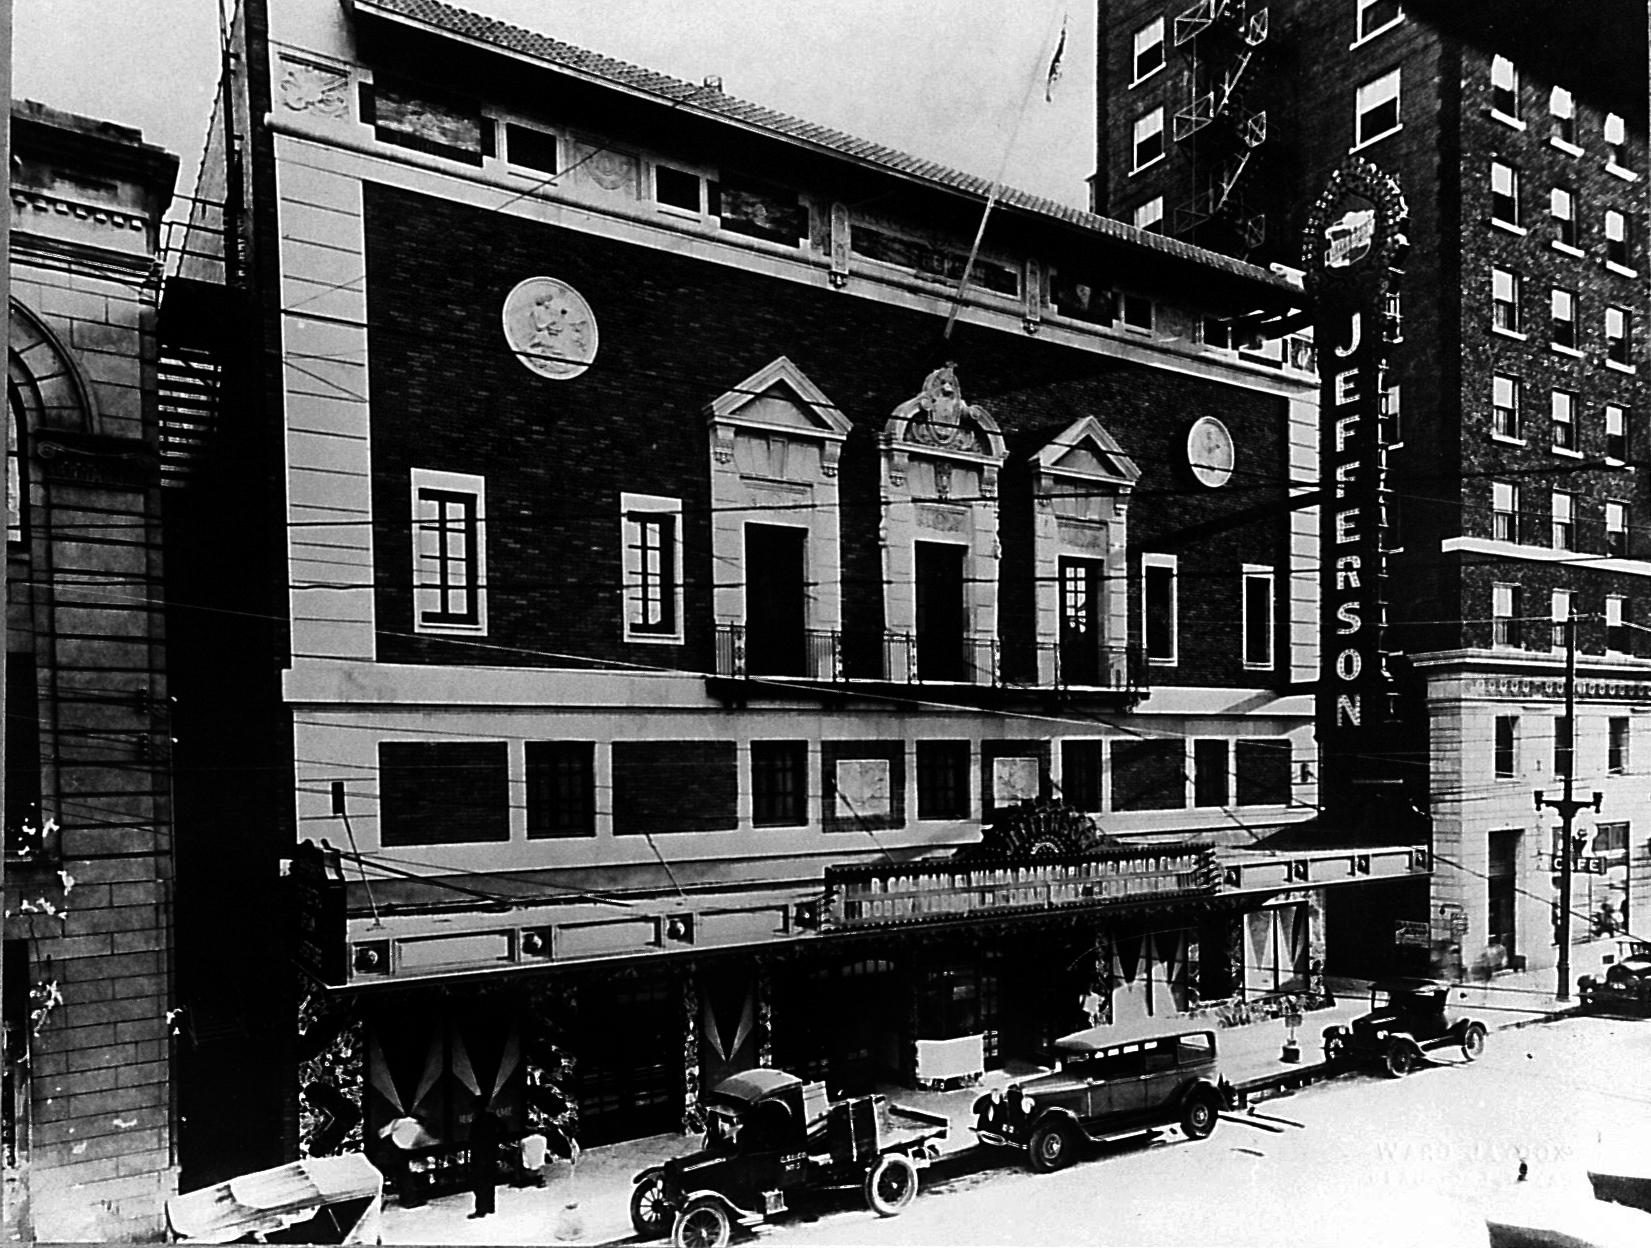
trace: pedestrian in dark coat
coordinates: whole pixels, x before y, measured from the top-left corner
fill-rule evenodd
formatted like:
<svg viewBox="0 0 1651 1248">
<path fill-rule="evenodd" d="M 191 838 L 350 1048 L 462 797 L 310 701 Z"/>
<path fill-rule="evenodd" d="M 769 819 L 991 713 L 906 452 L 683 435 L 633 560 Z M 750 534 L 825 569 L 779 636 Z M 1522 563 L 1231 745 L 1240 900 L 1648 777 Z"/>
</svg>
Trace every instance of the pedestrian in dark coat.
<svg viewBox="0 0 1651 1248">
<path fill-rule="evenodd" d="M 502 1132 L 499 1120 L 491 1110 L 485 1108 L 478 1111 L 471 1124 L 469 1138 L 469 1160 L 471 1185 L 475 1198 L 475 1208 L 469 1218 L 479 1218 L 495 1212 L 495 1187 L 497 1175 L 497 1162 Z"/>
</svg>

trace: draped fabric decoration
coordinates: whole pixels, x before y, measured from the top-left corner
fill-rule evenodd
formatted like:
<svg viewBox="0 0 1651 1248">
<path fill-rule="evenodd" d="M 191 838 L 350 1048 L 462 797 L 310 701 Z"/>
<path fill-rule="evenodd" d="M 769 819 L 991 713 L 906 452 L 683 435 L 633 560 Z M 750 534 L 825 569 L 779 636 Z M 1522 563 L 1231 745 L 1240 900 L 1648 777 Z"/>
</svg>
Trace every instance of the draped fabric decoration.
<svg viewBox="0 0 1651 1248">
<path fill-rule="evenodd" d="M 684 971 L 682 979 L 683 1031 L 684 1107 L 682 1118 L 682 1130 L 688 1134 L 696 1134 L 705 1130 L 705 1114 L 701 1105 L 700 1058 L 698 1040 L 698 1021 L 700 996 L 695 972 L 691 967 Z"/>
<path fill-rule="evenodd" d="M 1154 1017 L 1163 1018 L 1182 1012 L 1187 1008 L 1186 980 L 1188 939 L 1185 929 L 1157 933 L 1154 941 L 1157 965 L 1152 974 L 1151 1010 Z"/>
<path fill-rule="evenodd" d="M 717 1023 L 709 993 L 702 995 L 700 1012 L 701 1032 L 703 1038 L 719 1061 L 727 1063 L 750 1036 L 755 1025 L 755 1004 L 752 991 L 747 990 L 740 1017 L 731 1040 L 725 1044 Z"/>
<path fill-rule="evenodd" d="M 1309 946 L 1309 908 L 1304 902 L 1280 911 L 1281 938 L 1286 944 L 1287 959 L 1281 961 L 1281 972 L 1288 977 L 1279 988 L 1293 992 L 1302 992 L 1307 985 L 1307 974 L 1310 951 Z"/>
<path fill-rule="evenodd" d="M 1267 994 L 1276 989 L 1277 941 L 1277 927 L 1274 909 L 1264 909 L 1245 915 L 1245 934 L 1244 979 L 1246 994 L 1252 993 Z"/>
<path fill-rule="evenodd" d="M 764 1067 L 773 1067 L 772 986 L 767 965 L 759 965 L 755 987 L 756 1003 L 757 1066 Z"/>
<path fill-rule="evenodd" d="M 1112 1021 L 1115 1025 L 1129 1024 L 1149 1017 L 1149 990 L 1146 973 L 1150 960 L 1148 939 L 1145 935 L 1113 940 L 1111 981 Z"/>
</svg>

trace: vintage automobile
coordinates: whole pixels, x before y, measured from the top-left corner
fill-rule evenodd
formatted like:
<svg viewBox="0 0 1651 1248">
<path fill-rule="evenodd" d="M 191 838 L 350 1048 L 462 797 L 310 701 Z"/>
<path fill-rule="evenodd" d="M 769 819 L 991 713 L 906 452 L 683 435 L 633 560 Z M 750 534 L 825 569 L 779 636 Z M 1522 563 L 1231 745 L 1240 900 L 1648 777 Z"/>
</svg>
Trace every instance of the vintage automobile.
<svg viewBox="0 0 1651 1248">
<path fill-rule="evenodd" d="M 1447 1010 L 1449 985 L 1426 979 L 1395 979 L 1371 984 L 1370 1011 L 1347 1024 L 1329 1027 L 1322 1032 L 1324 1060 L 1329 1064 L 1360 1063 L 1381 1064 L 1391 1076 L 1403 1076 L 1423 1065 L 1423 1053 L 1448 1047 L 1459 1047 L 1465 1059 L 1476 1060 L 1483 1052 L 1488 1028 L 1482 1023 L 1466 1017 L 1451 1019 Z"/>
<path fill-rule="evenodd" d="M 726 1079 L 703 1099 L 708 1120 L 702 1149 L 635 1175 L 630 1214 L 638 1234 L 646 1239 L 670 1232 L 674 1248 L 717 1248 L 728 1243 L 735 1225 L 753 1227 L 790 1211 L 798 1200 L 824 1192 L 859 1188 L 869 1208 L 883 1216 L 895 1216 L 911 1202 L 918 1189 L 918 1172 L 936 1157 L 949 1126 L 946 1118 L 889 1104 L 882 1095 L 865 1095 L 834 1103 L 808 1098 L 803 1080 L 779 1070 L 760 1067 Z"/>
<path fill-rule="evenodd" d="M 1638 1012 L 1651 1012 L 1651 941 L 1627 938 L 1616 941 L 1616 953 L 1610 958 L 1602 976 L 1582 975 L 1578 980 L 1578 995 L 1584 1008 L 1620 1009 Z"/>
<path fill-rule="evenodd" d="M 1066 1036 L 1053 1043 L 1059 1070 L 986 1093 L 974 1103 L 976 1137 L 984 1146 L 1024 1149 L 1031 1168 L 1051 1172 L 1069 1164 L 1081 1142 L 1138 1133 L 1158 1126 L 1178 1123 L 1189 1138 L 1203 1139 L 1213 1132 L 1219 1113 L 1234 1106 L 1234 1091 L 1217 1069 L 1215 1032 L 1207 1030 L 1165 1032 L 1124 1040 L 1113 1027 L 1100 1026 Z"/>
</svg>

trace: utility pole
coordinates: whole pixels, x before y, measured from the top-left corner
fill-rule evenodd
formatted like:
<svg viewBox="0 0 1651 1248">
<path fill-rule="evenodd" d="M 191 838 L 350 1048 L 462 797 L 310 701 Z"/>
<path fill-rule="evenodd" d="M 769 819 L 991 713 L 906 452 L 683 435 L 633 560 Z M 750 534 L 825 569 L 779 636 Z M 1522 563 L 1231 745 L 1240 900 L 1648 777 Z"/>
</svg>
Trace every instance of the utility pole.
<svg viewBox="0 0 1651 1248">
<path fill-rule="evenodd" d="M 1557 938 L 1558 951 L 1556 999 L 1569 1000 L 1571 928 L 1571 891 L 1573 868 L 1572 830 L 1575 817 L 1580 809 L 1590 806 L 1598 813 L 1604 794 L 1595 790 L 1588 802 L 1574 799 L 1575 754 L 1577 738 L 1575 700 L 1576 666 L 1576 614 L 1573 606 L 1565 621 L 1566 665 L 1564 686 L 1566 746 L 1564 754 L 1563 795 L 1560 799 L 1545 799 L 1543 790 L 1535 790 L 1535 808 L 1539 813 L 1546 808 L 1557 809 L 1561 818 Z"/>
</svg>

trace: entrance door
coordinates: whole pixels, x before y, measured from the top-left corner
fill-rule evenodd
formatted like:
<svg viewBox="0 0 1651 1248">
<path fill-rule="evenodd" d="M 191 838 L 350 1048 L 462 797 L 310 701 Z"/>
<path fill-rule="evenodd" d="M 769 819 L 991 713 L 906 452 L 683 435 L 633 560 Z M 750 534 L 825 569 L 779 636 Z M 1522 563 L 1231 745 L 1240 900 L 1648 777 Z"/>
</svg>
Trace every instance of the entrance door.
<svg viewBox="0 0 1651 1248">
<path fill-rule="evenodd" d="M 1500 965 L 1510 966 L 1517 952 L 1516 941 L 1516 877 L 1521 833 L 1518 829 L 1489 832 L 1489 869 L 1487 875 L 1488 908 L 1487 921 L 1487 944 L 1501 949 Z"/>
<path fill-rule="evenodd" d="M 747 668 L 751 675 L 792 676 L 810 675 L 806 667 L 806 529 L 758 524 L 745 525 L 746 641 Z"/>
<path fill-rule="evenodd" d="M 924 681 L 961 681 L 965 680 L 964 546 L 919 541 L 916 545 L 916 627 L 918 679 Z"/>
<path fill-rule="evenodd" d="M 580 1145 L 589 1146 L 679 1130 L 682 1106 L 683 1052 L 681 989 L 674 981 L 662 979 L 593 984 L 581 990 L 579 1005 L 579 1073 Z"/>
<path fill-rule="evenodd" d="M 1062 684 L 1086 686 L 1102 684 L 1101 646 L 1103 569 L 1099 560 L 1063 558 L 1060 562 L 1060 592 L 1059 679 Z"/>
<path fill-rule="evenodd" d="M 1268 907 L 1245 916 L 1245 951 L 1244 984 L 1247 995 L 1263 995 L 1281 992 L 1299 992 L 1306 986 L 1308 963 L 1308 915 L 1305 903 Z"/>
</svg>

